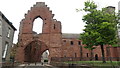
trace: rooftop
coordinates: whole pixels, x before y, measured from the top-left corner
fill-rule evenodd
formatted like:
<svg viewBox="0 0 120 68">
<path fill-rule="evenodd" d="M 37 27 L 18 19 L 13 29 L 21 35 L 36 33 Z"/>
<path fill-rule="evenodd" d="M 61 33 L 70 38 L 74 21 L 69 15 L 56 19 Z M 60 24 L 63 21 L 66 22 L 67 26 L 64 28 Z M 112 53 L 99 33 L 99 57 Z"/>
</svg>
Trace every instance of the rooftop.
<svg viewBox="0 0 120 68">
<path fill-rule="evenodd" d="M 109 6 L 105 8 L 114 8 L 115 10 L 115 7 L 113 6 Z"/>
<path fill-rule="evenodd" d="M 80 36 L 80 34 L 70 33 L 62 33 L 62 38 L 69 38 L 67 39 L 73 38 L 78 39 Z"/>
<path fill-rule="evenodd" d="M 3 19 L 15 30 L 17 30 L 12 24 L 4 15 L 0 10 L 0 14 Z"/>
</svg>

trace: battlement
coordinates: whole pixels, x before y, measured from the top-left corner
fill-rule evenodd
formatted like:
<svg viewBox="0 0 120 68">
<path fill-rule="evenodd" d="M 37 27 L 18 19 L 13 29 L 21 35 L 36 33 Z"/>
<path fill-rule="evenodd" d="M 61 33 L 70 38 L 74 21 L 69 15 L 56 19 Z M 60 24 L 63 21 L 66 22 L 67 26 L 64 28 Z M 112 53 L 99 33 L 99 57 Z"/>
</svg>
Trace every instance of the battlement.
<svg viewBox="0 0 120 68">
<path fill-rule="evenodd" d="M 23 16 L 26 18 L 27 18 L 31 15 L 28 15 L 32 13 L 31 12 L 35 11 L 33 10 L 37 11 L 36 15 L 38 12 L 44 13 L 42 12 L 47 13 L 51 16 L 52 19 L 54 16 L 54 14 L 52 14 L 52 10 L 50 10 L 50 8 L 44 3 L 46 2 L 35 2 L 37 3 L 33 5 L 30 9 L 31 10 L 27 10 L 29 11 Z M 48 16 L 48 15 L 47 14 L 47 16 Z"/>
</svg>

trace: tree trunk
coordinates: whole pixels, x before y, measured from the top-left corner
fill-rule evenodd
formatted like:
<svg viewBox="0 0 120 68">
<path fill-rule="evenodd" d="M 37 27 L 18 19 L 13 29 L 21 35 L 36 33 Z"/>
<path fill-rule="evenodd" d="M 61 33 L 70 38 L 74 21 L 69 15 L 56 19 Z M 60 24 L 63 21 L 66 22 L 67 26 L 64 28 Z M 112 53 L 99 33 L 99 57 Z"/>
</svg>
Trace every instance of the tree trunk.
<svg viewBox="0 0 120 68">
<path fill-rule="evenodd" d="M 82 46 L 80 46 L 80 57 L 81 55 L 80 61 L 83 59 L 82 54 L 83 53 L 82 50 Z"/>
<path fill-rule="evenodd" d="M 90 61 L 94 60 L 93 59 L 93 50 L 91 50 L 90 54 L 91 52 Z"/>
<path fill-rule="evenodd" d="M 103 63 L 106 63 L 104 52 L 104 46 L 103 45 L 99 45 L 101 46 L 102 58 Z"/>
</svg>

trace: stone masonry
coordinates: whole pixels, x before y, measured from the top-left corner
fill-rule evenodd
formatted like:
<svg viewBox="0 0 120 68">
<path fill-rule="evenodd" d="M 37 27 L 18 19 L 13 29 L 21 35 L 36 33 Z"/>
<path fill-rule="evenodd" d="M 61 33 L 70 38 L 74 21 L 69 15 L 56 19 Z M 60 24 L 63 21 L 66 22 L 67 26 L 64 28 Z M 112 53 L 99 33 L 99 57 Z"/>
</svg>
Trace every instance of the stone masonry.
<svg viewBox="0 0 120 68">
<path fill-rule="evenodd" d="M 51 13 L 53 12 L 48 9 L 50 8 L 46 6 L 44 2 L 38 2 L 27 12 L 29 13 L 25 14 L 25 18 L 20 22 L 20 26 L 18 42 L 18 47 L 16 55 L 16 61 L 21 62 L 40 62 L 41 60 L 41 55 L 47 50 L 49 51 L 49 55 L 48 58 L 50 62 L 53 61 L 68 61 L 79 60 L 77 61 L 84 60 L 91 60 L 91 55 L 93 55 L 92 58 L 93 56 L 92 60 L 102 60 L 101 58 L 102 56 L 100 46 L 96 46 L 96 47 L 97 48 L 92 51 L 84 48 L 85 45 L 83 45 L 81 40 L 79 40 L 79 34 L 65 34 L 61 32 L 61 22 L 56 20 L 57 19 L 53 19 L 54 15 L 54 14 Z M 116 47 L 106 46 L 104 47 L 106 60 L 109 60 L 109 57 L 112 57 L 116 59 L 112 59 L 114 60 L 120 60 L 120 55 L 119 51 L 120 47 Z M 32 30 L 33 28 L 33 23 L 36 18 L 40 17 L 43 21 L 43 27 L 41 26 L 39 27 L 42 27 L 42 33 L 38 34 L 37 34 Z M 119 58 L 116 58 L 117 56 Z"/>
<path fill-rule="evenodd" d="M 41 55 L 45 50 L 49 50 L 50 53 L 49 58 L 54 57 L 61 57 L 61 48 L 60 48 L 62 44 L 61 26 L 61 22 L 54 19 L 53 18 L 54 14 L 51 13 L 53 12 L 48 9 L 50 8 L 46 6 L 44 2 L 37 2 L 36 5 L 35 4 L 32 8 L 31 6 L 31 11 L 30 9 L 26 15 L 25 13 L 25 18 L 20 22 L 20 26 L 19 41 L 18 39 L 19 44 L 18 44 L 19 46 L 17 50 L 17 53 L 16 60 L 20 62 L 25 62 L 30 60 L 28 58 L 28 60 L 24 57 L 31 57 L 25 53 L 28 52 L 26 51 L 31 52 L 27 50 L 32 49 L 33 49 L 34 53 L 32 53 L 32 55 L 36 55 L 38 53 L 36 52 L 41 52 L 41 54 L 37 57 L 39 57 L 38 59 L 42 58 L 41 57 Z M 42 33 L 40 34 L 36 34 L 32 31 L 33 25 L 33 21 L 37 18 L 39 17 L 43 20 L 43 24 Z M 34 62 L 37 60 L 35 59 L 30 62 Z"/>
</svg>

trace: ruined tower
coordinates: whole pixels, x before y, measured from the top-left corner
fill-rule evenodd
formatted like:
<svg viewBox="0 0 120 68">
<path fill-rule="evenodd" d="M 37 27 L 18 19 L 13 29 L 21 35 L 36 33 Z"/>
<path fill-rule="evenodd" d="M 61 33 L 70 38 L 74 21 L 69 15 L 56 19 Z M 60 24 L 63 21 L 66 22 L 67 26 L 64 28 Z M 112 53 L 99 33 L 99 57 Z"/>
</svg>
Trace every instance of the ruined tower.
<svg viewBox="0 0 120 68">
<path fill-rule="evenodd" d="M 25 18 L 20 22 L 20 26 L 18 40 L 18 47 L 17 51 L 16 60 L 20 62 L 40 62 L 42 53 L 47 50 L 49 51 L 49 59 L 50 61 L 51 57 L 61 57 L 61 49 L 62 41 L 61 26 L 61 22 L 54 19 L 53 20 L 54 14 L 51 13 L 53 12 L 48 9 L 50 8 L 46 6 L 44 2 L 38 2 L 29 10 L 28 11 L 26 15 L 25 13 Z M 41 18 L 43 21 L 43 27 L 41 26 L 39 27 L 42 27 L 42 33 L 38 34 L 37 34 L 32 30 L 33 28 L 33 23 L 35 19 L 38 19 L 36 18 Z"/>
</svg>

